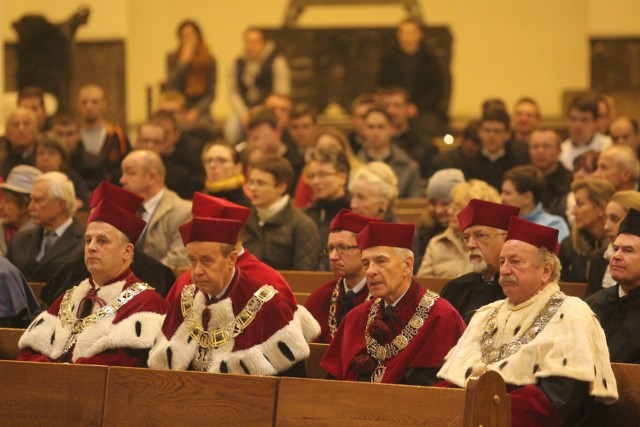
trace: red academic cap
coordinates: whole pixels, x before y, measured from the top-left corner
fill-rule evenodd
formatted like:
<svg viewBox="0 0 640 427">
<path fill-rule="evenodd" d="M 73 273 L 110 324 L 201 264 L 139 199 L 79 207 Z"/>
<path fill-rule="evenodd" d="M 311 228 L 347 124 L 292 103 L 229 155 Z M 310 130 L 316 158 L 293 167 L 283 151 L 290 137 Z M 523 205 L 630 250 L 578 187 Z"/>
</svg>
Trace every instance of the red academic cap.
<svg viewBox="0 0 640 427">
<path fill-rule="evenodd" d="M 101 221 L 111 225 L 123 233 L 129 238 L 131 242 L 135 244 L 146 225 L 146 222 L 131 212 L 123 208 L 107 198 L 100 201 L 92 211 L 87 222 Z"/>
<path fill-rule="evenodd" d="M 413 241 L 415 226 L 414 224 L 403 224 L 379 222 L 369 222 L 356 237 L 357 242 L 360 250 L 378 246 L 383 246 L 403 248 L 412 250 L 413 246 Z"/>
<path fill-rule="evenodd" d="M 460 211 L 457 216 L 461 231 L 473 225 L 480 225 L 492 227 L 504 230 L 508 229 L 511 216 L 518 216 L 520 209 L 512 206 L 486 201 L 476 199 L 472 199 L 465 208 Z"/>
<path fill-rule="evenodd" d="M 179 229 L 185 247 L 189 242 L 215 242 L 220 243 L 235 244 L 237 240 L 239 232 L 243 225 L 241 221 L 229 219 L 195 217 L 192 220 L 181 225 Z"/>
<path fill-rule="evenodd" d="M 330 231 L 339 230 L 346 230 L 358 234 L 370 222 L 379 222 L 380 220 L 355 213 L 347 209 L 341 209 L 331 222 L 330 227 Z"/>
<path fill-rule="evenodd" d="M 537 247 L 544 247 L 557 255 L 559 250 L 558 238 L 559 230 L 531 222 L 520 218 L 516 216 L 512 216 L 509 225 L 505 241 L 512 240 L 517 240 L 525 242 Z"/>
<path fill-rule="evenodd" d="M 225 199 L 210 196 L 196 191 L 194 194 L 192 206 L 192 213 L 194 217 L 211 218 L 232 219 L 240 221 L 244 226 L 250 213 L 250 209 L 246 207 L 230 202 Z"/>
<path fill-rule="evenodd" d="M 96 207 L 102 199 L 107 199 L 117 204 L 122 208 L 130 212 L 135 213 L 144 200 L 143 198 L 115 185 L 105 181 L 102 181 L 95 189 L 92 193 L 89 204 L 89 208 L 92 209 Z"/>
</svg>

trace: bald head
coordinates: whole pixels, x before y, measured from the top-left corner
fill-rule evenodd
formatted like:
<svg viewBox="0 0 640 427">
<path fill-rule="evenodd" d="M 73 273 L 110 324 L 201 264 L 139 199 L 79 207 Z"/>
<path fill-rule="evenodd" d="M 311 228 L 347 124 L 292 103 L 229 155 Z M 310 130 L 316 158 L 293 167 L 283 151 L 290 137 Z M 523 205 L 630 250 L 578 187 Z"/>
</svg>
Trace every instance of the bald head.
<svg viewBox="0 0 640 427">
<path fill-rule="evenodd" d="M 6 123 L 6 136 L 10 143 L 13 150 L 23 153 L 28 151 L 33 148 L 38 131 L 37 117 L 31 110 L 23 107 L 18 107 L 8 116 Z"/>
<path fill-rule="evenodd" d="M 606 179 L 614 186 L 615 191 L 630 190 L 634 190 L 640 174 L 640 165 L 635 151 L 626 145 L 615 145 L 605 150 L 600 154 L 597 165 L 595 176 Z"/>
<path fill-rule="evenodd" d="M 159 155 L 154 152 L 147 150 L 135 150 L 124 158 L 121 165 L 122 175 L 120 182 L 125 189 L 144 198 L 145 201 L 149 200 L 164 188 L 165 178 L 166 173 L 164 165 Z"/>
<path fill-rule="evenodd" d="M 621 116 L 613 121 L 610 126 L 610 133 L 613 143 L 617 145 L 617 144 L 629 146 L 633 150 L 637 152 L 640 147 L 640 134 L 637 120 L 625 116 Z"/>
</svg>

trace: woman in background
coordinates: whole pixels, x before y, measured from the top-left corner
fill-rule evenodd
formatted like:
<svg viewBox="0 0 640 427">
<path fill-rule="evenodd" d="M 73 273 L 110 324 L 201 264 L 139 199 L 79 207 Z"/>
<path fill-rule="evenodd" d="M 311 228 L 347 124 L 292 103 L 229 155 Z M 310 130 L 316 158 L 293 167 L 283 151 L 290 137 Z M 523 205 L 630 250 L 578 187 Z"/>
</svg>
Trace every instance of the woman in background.
<svg viewBox="0 0 640 427">
<path fill-rule="evenodd" d="M 234 148 L 223 142 L 217 142 L 208 145 L 204 148 L 202 156 L 202 161 L 206 176 L 204 189 L 204 193 L 217 197 L 222 198 L 234 203 L 251 208 L 251 202 L 244 191 L 245 176 L 243 174 L 243 167 L 238 153 Z"/>
<path fill-rule="evenodd" d="M 181 92 L 186 98 L 186 111 L 185 120 L 190 124 L 195 124 L 201 116 L 210 119 L 210 107 L 215 98 L 216 84 L 216 62 L 204 41 L 199 25 L 194 20 L 185 20 L 178 26 L 177 35 L 179 39 L 179 45 L 175 52 L 168 55 L 168 80 L 166 86 Z"/>
</svg>

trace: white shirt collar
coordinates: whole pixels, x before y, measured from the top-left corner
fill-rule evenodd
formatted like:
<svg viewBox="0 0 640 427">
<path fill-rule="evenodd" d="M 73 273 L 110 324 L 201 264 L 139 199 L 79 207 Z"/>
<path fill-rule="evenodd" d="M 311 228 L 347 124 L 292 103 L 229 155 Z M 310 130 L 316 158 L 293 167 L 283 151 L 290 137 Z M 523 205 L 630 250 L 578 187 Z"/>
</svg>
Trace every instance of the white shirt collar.
<svg viewBox="0 0 640 427">
<path fill-rule="evenodd" d="M 149 222 L 163 197 L 165 193 L 164 188 L 155 195 L 143 203 L 143 208 L 144 206 L 145 211 L 142 216 L 145 221 Z"/>
<path fill-rule="evenodd" d="M 345 294 L 350 290 L 351 290 L 356 294 L 362 290 L 365 285 L 366 287 L 366 277 L 364 277 L 361 281 L 356 284 L 353 288 L 349 289 L 346 284 L 346 282 L 343 278 L 343 287 Z"/>
</svg>

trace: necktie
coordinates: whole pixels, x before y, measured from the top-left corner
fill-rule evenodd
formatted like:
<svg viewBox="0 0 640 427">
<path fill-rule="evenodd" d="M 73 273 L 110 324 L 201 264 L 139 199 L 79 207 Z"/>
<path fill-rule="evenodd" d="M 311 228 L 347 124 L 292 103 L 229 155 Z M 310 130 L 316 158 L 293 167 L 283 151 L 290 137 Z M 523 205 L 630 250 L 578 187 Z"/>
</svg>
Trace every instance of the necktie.
<svg viewBox="0 0 640 427">
<path fill-rule="evenodd" d="M 41 261 L 47 252 L 55 242 L 57 238 L 55 231 L 45 231 L 43 238 L 42 246 L 40 251 L 36 259 L 39 263 Z"/>
<path fill-rule="evenodd" d="M 339 304 L 339 309 L 337 319 L 337 323 L 340 324 L 344 317 L 353 309 L 354 305 L 355 294 L 353 290 L 349 290 L 343 297 L 338 300 Z"/>
</svg>

